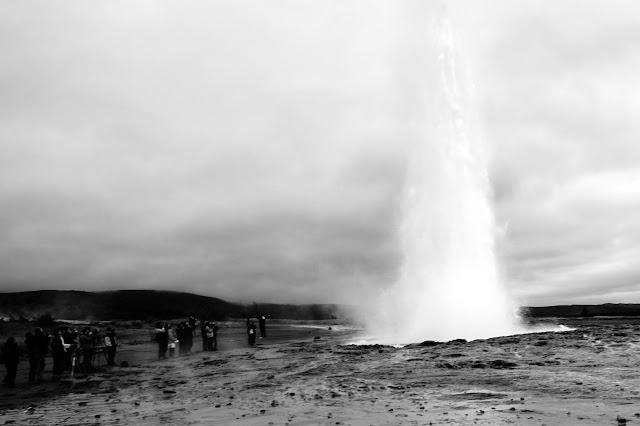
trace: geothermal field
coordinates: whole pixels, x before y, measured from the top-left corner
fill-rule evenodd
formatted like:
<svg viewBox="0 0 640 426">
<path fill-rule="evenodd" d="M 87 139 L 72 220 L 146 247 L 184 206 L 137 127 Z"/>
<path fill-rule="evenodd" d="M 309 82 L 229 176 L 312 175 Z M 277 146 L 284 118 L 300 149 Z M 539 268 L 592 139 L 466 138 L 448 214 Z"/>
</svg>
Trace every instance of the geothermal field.
<svg viewBox="0 0 640 426">
<path fill-rule="evenodd" d="M 256 347 L 248 347 L 244 327 L 240 321 L 220 323 L 218 352 L 197 352 L 164 360 L 155 360 L 155 345 L 149 341 L 150 329 L 128 328 L 118 329 L 122 344 L 116 357 L 117 367 L 99 367 L 94 375 L 64 376 L 60 382 L 50 382 L 50 359 L 45 370 L 45 383 L 26 385 L 25 371 L 18 375 L 17 388 L 0 390 L 0 423 L 19 425 L 159 425 L 476 425 L 614 425 L 640 423 L 640 377 L 636 371 L 640 356 L 640 319 L 584 318 L 564 321 L 572 331 L 534 333 L 470 341 L 424 342 L 403 347 L 350 344 L 363 330 L 333 321 L 268 324 L 268 338 L 258 340 Z"/>
<path fill-rule="evenodd" d="M 640 425 L 640 316 L 582 314 L 569 317 L 521 317 L 520 307 L 583 303 L 632 302 L 638 298 L 638 226 L 635 222 L 639 203 L 638 103 L 632 95 L 637 79 L 637 19 L 618 27 L 616 21 L 639 16 L 618 6 L 564 4 L 553 8 L 538 2 L 492 2 L 492 6 L 452 3 L 478 43 L 466 55 L 445 6 L 450 2 L 285 2 L 143 3 L 124 12 L 110 3 L 103 9 L 49 6 L 38 13 L 16 2 L 0 15 L 0 29 L 6 32 L 8 97 L 0 102 L 10 120 L 0 122 L 1 180 L 0 191 L 0 289 L 17 292 L 47 289 L 100 292 L 115 290 L 191 292 L 227 307 L 226 297 L 248 307 L 257 301 L 294 307 L 308 303 L 349 306 L 344 315 L 318 315 L 316 321 L 281 316 L 267 321 L 267 336 L 249 345 L 243 310 L 219 312 L 207 304 L 177 307 L 203 318 L 219 318 L 218 351 L 194 351 L 158 360 L 153 323 L 180 320 L 177 314 L 146 315 L 135 305 L 120 317 L 82 311 L 83 306 L 58 306 L 76 328 L 115 326 L 119 344 L 114 367 L 98 356 L 93 372 L 70 371 L 53 381 L 51 358 L 46 359 L 43 381 L 29 384 L 24 333 L 36 326 L 27 318 L 55 320 L 36 303 L 15 315 L 1 302 L 0 340 L 15 336 L 22 351 L 15 387 L 0 389 L 0 425 Z M 479 102 L 467 62 L 479 55 L 485 87 Z"/>
</svg>

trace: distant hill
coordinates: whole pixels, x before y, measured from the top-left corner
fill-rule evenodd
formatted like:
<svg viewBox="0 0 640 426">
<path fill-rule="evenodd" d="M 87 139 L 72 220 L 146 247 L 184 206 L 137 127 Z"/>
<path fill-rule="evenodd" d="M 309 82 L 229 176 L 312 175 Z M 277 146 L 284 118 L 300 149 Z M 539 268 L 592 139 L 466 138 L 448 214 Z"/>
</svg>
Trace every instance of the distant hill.
<svg viewBox="0 0 640 426">
<path fill-rule="evenodd" d="M 144 290 L 127 290 L 100 292 L 43 290 L 37 291 L 10 293 L 0 293 L 0 317 L 16 319 L 25 318 L 36 318 L 48 312 L 53 318 L 75 320 L 147 320 L 181 318 L 193 315 L 199 318 L 205 317 L 214 320 L 221 320 L 225 318 L 239 318 L 255 314 L 256 306 L 231 303 L 217 298 L 179 292 Z M 260 311 L 274 319 L 328 319 L 338 311 L 337 305 L 322 305 L 316 304 L 304 305 L 259 304 Z"/>
<path fill-rule="evenodd" d="M 523 308 L 523 312 L 524 316 L 533 318 L 548 317 L 582 317 L 605 316 L 640 316 L 640 304 L 603 304 L 601 305 L 564 305 L 541 307 L 533 307 Z"/>
</svg>

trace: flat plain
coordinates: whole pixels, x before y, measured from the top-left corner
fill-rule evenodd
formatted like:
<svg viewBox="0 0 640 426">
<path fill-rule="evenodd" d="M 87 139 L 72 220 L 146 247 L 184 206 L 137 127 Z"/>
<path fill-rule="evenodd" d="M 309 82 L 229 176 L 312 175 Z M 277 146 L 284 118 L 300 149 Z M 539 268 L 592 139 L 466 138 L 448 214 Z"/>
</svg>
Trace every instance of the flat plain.
<svg viewBox="0 0 640 426">
<path fill-rule="evenodd" d="M 249 348 L 241 321 L 222 323 L 219 337 L 219 352 L 200 352 L 197 339 L 193 353 L 157 361 L 149 327 L 119 329 L 122 343 L 116 361 L 127 360 L 128 367 L 98 368 L 95 374 L 69 376 L 60 381 L 28 385 L 22 380 L 15 389 L 2 388 L 0 395 L 0 424 L 33 425 L 65 424 L 138 425 L 405 425 L 615 425 L 640 423 L 640 318 L 585 318 L 556 320 L 574 329 L 570 331 L 526 334 L 471 341 L 428 342 L 400 347 L 350 344 L 361 332 L 356 328 L 329 322 L 270 322 L 267 337 Z"/>
</svg>

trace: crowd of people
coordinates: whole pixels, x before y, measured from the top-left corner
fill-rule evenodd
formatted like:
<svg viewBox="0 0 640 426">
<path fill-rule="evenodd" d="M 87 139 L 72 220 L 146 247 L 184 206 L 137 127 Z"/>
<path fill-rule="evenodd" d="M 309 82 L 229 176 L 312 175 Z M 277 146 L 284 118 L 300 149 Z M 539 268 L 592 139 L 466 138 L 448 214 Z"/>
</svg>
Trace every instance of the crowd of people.
<svg viewBox="0 0 640 426">
<path fill-rule="evenodd" d="M 190 353 L 193 347 L 193 341 L 196 330 L 198 326 L 198 321 L 192 316 L 188 320 L 178 323 L 174 329 L 171 323 L 167 323 L 157 322 L 154 329 L 155 339 L 158 345 L 158 351 L 157 355 L 158 359 L 166 359 L 168 351 L 168 357 L 174 357 L 176 346 L 178 349 L 178 353 L 183 354 Z M 219 328 L 216 323 L 202 319 L 199 324 L 200 326 L 200 334 L 202 341 L 202 351 L 217 351 L 217 336 Z M 266 321 L 269 316 L 262 314 L 257 314 L 258 326 L 257 328 L 255 322 L 251 317 L 247 317 L 246 326 L 249 346 L 255 345 L 258 328 L 260 333 L 260 338 L 266 338 Z"/>
<path fill-rule="evenodd" d="M 115 329 L 107 326 L 105 337 L 101 336 L 97 328 L 84 327 L 81 331 L 67 327 L 56 328 L 50 332 L 45 332 L 42 328 L 38 327 L 26 333 L 24 343 L 26 347 L 26 354 L 29 364 L 28 383 L 35 383 L 43 381 L 43 372 L 45 368 L 45 360 L 50 351 L 53 362 L 52 371 L 54 380 L 59 380 L 62 375 L 78 372 L 88 374 L 94 371 L 94 357 L 105 354 L 107 366 L 116 366 L 115 357 L 118 346 Z M 4 364 L 7 372 L 3 381 L 3 385 L 14 388 L 21 352 L 18 343 L 14 337 L 9 337 L 3 346 L 0 357 L 0 362 Z"/>
<path fill-rule="evenodd" d="M 52 376 L 54 381 L 60 379 L 63 375 L 76 373 L 89 374 L 94 372 L 96 359 L 101 356 L 106 356 L 106 366 L 116 366 L 115 358 L 118 345 L 115 328 L 108 326 L 103 336 L 97 328 L 84 327 L 81 331 L 64 326 L 46 332 L 39 327 L 25 334 L 26 357 L 29 363 L 28 382 L 35 383 L 43 381 L 43 372 L 45 368 L 45 359 L 50 353 L 52 360 Z M 155 339 L 158 345 L 157 358 L 162 359 L 175 356 L 177 348 L 179 354 L 186 354 L 192 351 L 196 331 L 199 325 L 203 351 L 218 351 L 218 329 L 217 323 L 203 319 L 199 323 L 193 316 L 184 321 L 177 323 L 174 328 L 170 323 L 156 322 L 155 327 Z M 6 374 L 2 383 L 6 387 L 14 387 L 21 355 L 20 347 L 15 337 L 9 337 L 3 346 L 0 355 L 0 362 L 6 366 Z M 247 316 L 246 325 L 249 346 L 255 345 L 258 329 L 262 338 L 266 338 L 266 322 L 268 315 L 256 314 L 258 324 L 251 318 Z"/>
</svg>

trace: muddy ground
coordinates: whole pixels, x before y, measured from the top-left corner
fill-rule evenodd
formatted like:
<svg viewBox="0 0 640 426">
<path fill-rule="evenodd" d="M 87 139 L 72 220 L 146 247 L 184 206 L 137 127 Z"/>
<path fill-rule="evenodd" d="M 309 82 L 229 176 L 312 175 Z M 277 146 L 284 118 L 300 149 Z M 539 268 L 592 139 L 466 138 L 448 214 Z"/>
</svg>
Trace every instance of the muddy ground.
<svg viewBox="0 0 640 426">
<path fill-rule="evenodd" d="M 92 375 L 67 377 L 59 383 L 21 384 L 15 389 L 2 388 L 0 395 L 0 424 L 129 425 L 219 425 L 444 425 L 601 425 L 640 424 L 640 321 L 636 319 L 606 319 L 563 321 L 576 330 L 560 333 L 539 333 L 465 342 L 461 341 L 396 348 L 387 346 L 355 346 L 346 344 L 357 335 L 353 329 L 318 324 L 301 327 L 294 324 L 279 324 L 270 328 L 270 337 L 259 341 L 255 347 L 246 347 L 241 328 L 222 328 L 219 352 L 198 352 L 166 360 L 154 360 L 153 345 L 144 339 L 131 345 L 146 354 L 126 367 L 104 368 Z M 118 361 L 127 358 L 124 345 Z"/>
</svg>

